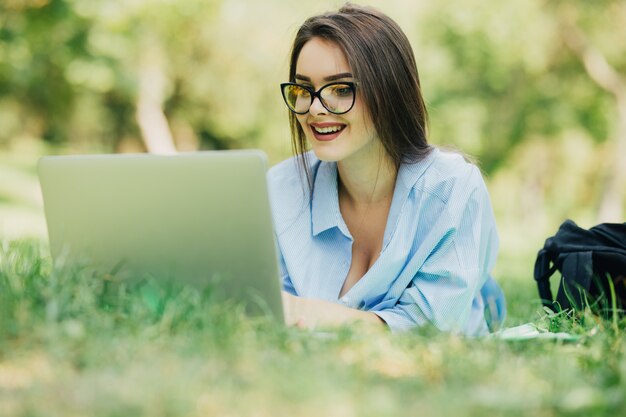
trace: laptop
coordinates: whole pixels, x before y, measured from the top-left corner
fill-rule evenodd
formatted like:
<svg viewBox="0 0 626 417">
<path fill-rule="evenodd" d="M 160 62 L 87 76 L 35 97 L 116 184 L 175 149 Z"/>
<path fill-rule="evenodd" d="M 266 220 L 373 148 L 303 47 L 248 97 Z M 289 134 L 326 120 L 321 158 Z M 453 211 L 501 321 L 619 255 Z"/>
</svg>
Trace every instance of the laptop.
<svg viewBox="0 0 626 417">
<path fill-rule="evenodd" d="M 38 167 L 52 258 L 65 264 L 86 266 L 127 279 L 151 278 L 176 281 L 201 288 L 209 285 L 216 298 L 243 303 L 250 314 L 267 313 L 283 321 L 278 264 L 266 181 L 267 159 L 263 151 L 253 150 L 236 151 L 212 151 L 163 155 L 136 154 L 114 155 L 50 156 L 41 158 Z"/>
</svg>

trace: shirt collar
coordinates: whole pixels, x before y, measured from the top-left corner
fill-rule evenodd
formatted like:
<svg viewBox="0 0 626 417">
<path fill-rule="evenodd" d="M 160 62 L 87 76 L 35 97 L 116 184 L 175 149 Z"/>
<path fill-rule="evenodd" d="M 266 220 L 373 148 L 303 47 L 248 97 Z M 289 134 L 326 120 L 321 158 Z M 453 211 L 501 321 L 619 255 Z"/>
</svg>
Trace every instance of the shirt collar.
<svg viewBox="0 0 626 417">
<path fill-rule="evenodd" d="M 335 162 L 326 162 L 322 161 L 315 177 L 311 209 L 312 213 L 312 231 L 314 236 L 333 227 L 341 228 L 342 218 L 340 213 L 338 196 L 337 167 Z M 387 225 L 392 227 L 386 227 L 384 246 L 392 234 L 403 206 L 408 197 L 411 190 L 419 179 L 434 160 L 436 154 L 440 151 L 434 147 L 430 154 L 422 160 L 416 163 L 402 163 L 399 169 Z"/>
<path fill-rule="evenodd" d="M 412 189 L 435 159 L 440 150 L 433 148 L 431 152 L 423 159 L 416 163 L 402 163 L 399 169 L 391 205 L 385 230 L 385 234 L 383 240 L 383 248 L 386 247 L 394 233 L 403 209 Z"/>
<path fill-rule="evenodd" d="M 394 194 L 401 190 L 397 187 L 399 187 L 403 190 L 403 194 L 407 194 L 404 197 L 408 196 L 409 191 L 411 190 L 419 179 L 434 160 L 440 151 L 436 148 L 432 148 L 432 151 L 423 159 L 416 163 L 403 163 L 400 167 L 397 180 L 396 181 L 396 190 Z"/>
</svg>

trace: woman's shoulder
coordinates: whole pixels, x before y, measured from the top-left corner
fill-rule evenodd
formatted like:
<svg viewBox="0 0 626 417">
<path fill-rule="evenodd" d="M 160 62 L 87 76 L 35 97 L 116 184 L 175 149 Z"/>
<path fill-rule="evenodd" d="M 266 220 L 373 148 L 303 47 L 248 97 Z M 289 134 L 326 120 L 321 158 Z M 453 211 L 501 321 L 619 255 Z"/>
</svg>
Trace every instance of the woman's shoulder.
<svg viewBox="0 0 626 417">
<path fill-rule="evenodd" d="M 306 208 L 309 206 L 309 201 L 310 193 L 301 157 L 292 157 L 275 165 L 268 170 L 267 177 L 269 196 L 277 232 L 279 235 L 286 229 L 290 227 L 300 218 L 302 214 L 307 212 Z M 306 154 L 308 160 L 311 177 L 314 178 L 319 165 L 319 161 L 310 155 Z"/>
<path fill-rule="evenodd" d="M 465 177 L 478 169 L 475 163 L 461 152 L 453 150 L 438 148 L 433 148 L 433 162 L 431 166 L 430 174 L 439 178 L 444 179 L 459 177 Z"/>
<path fill-rule="evenodd" d="M 296 187 L 301 188 L 302 184 L 307 184 L 306 175 L 303 165 L 304 158 L 308 164 L 312 176 L 315 172 L 319 162 L 312 153 L 308 153 L 301 156 L 295 156 L 282 161 L 273 166 L 268 170 L 267 177 L 270 188 L 289 189 Z"/>
<path fill-rule="evenodd" d="M 466 157 L 460 152 L 434 148 L 428 158 L 430 162 L 419 179 L 415 183 L 413 187 L 427 192 L 437 197 L 445 202 L 453 195 L 466 194 L 471 194 L 477 189 L 484 189 L 484 182 L 480 171 L 476 164 Z"/>
</svg>

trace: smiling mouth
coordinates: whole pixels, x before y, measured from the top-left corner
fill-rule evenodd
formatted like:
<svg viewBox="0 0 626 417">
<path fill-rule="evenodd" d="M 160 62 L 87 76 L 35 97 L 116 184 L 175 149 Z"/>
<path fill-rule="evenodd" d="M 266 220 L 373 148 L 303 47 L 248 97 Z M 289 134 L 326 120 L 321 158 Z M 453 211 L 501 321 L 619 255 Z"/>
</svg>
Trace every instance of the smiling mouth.
<svg viewBox="0 0 626 417">
<path fill-rule="evenodd" d="M 343 130 L 346 126 L 346 125 L 321 126 L 317 126 L 311 125 L 311 127 L 314 132 L 315 133 L 319 135 L 332 135 L 337 133 Z"/>
</svg>

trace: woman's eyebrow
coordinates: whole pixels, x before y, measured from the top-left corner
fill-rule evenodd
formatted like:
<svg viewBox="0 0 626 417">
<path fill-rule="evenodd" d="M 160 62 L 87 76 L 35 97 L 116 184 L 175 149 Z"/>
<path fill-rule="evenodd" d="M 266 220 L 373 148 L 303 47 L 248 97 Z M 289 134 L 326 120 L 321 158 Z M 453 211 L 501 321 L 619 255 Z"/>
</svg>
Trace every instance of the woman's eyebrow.
<svg viewBox="0 0 626 417">
<path fill-rule="evenodd" d="M 328 76 L 324 78 L 324 81 L 332 81 L 347 78 L 352 78 L 354 74 L 347 72 Z M 295 74 L 295 78 L 298 79 L 309 82 L 311 82 L 311 78 L 307 76 L 299 74 Z"/>
</svg>

